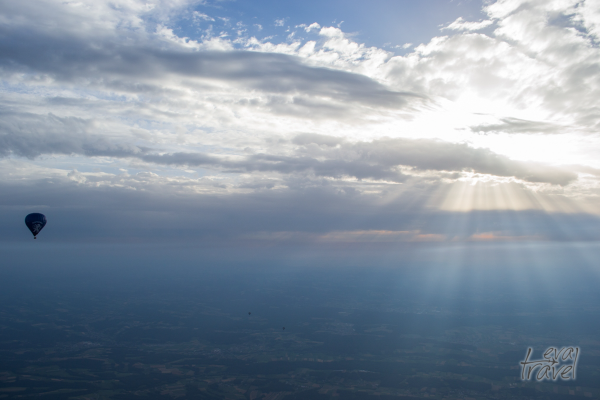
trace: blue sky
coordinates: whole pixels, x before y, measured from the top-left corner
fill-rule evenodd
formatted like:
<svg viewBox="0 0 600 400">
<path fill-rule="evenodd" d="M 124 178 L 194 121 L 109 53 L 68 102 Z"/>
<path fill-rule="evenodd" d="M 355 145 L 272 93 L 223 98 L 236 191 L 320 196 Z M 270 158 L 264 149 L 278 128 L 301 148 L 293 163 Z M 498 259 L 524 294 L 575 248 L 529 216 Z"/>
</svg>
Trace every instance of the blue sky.
<svg viewBox="0 0 600 400">
<path fill-rule="evenodd" d="M 442 0 L 420 1 L 403 0 L 347 1 L 308 1 L 304 2 L 274 1 L 208 1 L 192 8 L 214 19 L 214 21 L 206 20 L 199 24 L 190 23 L 188 13 L 178 22 L 181 35 L 193 38 L 198 36 L 199 31 L 213 25 L 215 30 L 227 32 L 234 35 L 238 28 L 236 24 L 242 22 L 249 35 L 255 35 L 261 38 L 272 36 L 274 42 L 285 41 L 290 32 L 297 31 L 296 26 L 303 24 L 309 25 L 315 22 L 323 26 L 339 26 L 352 35 L 354 39 L 369 46 L 384 47 L 398 53 L 404 53 L 405 49 L 392 47 L 409 43 L 418 44 L 427 42 L 439 33 L 440 28 L 449 24 L 460 17 L 476 21 L 486 18 L 482 11 L 483 4 L 481 0 Z"/>
</svg>

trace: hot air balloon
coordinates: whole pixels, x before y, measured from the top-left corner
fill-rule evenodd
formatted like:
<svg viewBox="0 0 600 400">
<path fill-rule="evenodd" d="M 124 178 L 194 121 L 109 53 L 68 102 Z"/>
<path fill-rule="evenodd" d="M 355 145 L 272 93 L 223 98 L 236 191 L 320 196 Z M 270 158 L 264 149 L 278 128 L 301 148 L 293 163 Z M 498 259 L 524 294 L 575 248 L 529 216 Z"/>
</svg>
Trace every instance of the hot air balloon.
<svg viewBox="0 0 600 400">
<path fill-rule="evenodd" d="M 46 224 L 47 221 L 45 215 L 38 213 L 32 213 L 27 215 L 25 219 L 25 223 L 34 236 L 34 240 L 36 237 Z"/>
</svg>

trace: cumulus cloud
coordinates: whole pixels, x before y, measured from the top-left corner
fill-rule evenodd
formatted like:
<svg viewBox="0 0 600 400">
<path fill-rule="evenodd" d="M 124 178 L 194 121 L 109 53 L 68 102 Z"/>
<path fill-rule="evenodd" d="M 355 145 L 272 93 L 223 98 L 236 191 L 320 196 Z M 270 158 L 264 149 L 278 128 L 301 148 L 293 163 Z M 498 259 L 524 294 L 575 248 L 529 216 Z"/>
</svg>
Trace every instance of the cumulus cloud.
<svg viewBox="0 0 600 400">
<path fill-rule="evenodd" d="M 492 35 L 471 32 L 434 38 L 429 42 L 416 47 L 414 53 L 390 59 L 383 68 L 389 71 L 386 76 L 389 81 L 408 90 L 426 94 L 433 98 L 444 97 L 462 108 L 499 117 L 538 121 L 556 125 L 567 125 L 578 131 L 594 132 L 600 122 L 594 99 L 600 92 L 597 72 L 599 52 L 592 36 L 581 31 L 580 26 L 595 20 L 594 13 L 574 1 L 497 1 L 484 8 L 491 21 L 495 21 L 495 28 Z"/>
<path fill-rule="evenodd" d="M 582 23 L 590 35 L 592 35 L 597 41 L 600 37 L 600 5 L 598 2 L 590 1 L 585 1 L 577 3 L 572 16 L 573 20 Z"/>
<path fill-rule="evenodd" d="M 316 22 L 309 25 L 304 28 L 306 32 L 311 32 L 313 30 L 320 30 L 321 28 L 321 26 L 317 23 Z"/>
</svg>

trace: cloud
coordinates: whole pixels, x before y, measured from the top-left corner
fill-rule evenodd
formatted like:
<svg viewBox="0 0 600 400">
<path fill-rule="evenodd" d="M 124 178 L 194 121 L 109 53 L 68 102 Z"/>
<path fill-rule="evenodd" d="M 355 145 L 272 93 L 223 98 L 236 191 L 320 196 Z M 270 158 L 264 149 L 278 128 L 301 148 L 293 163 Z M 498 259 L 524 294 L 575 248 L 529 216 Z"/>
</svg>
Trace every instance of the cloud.
<svg viewBox="0 0 600 400">
<path fill-rule="evenodd" d="M 504 177 L 513 177 L 526 181 L 565 185 L 577 179 L 577 175 L 572 171 L 537 163 L 515 161 L 486 149 L 473 148 L 467 145 L 444 142 L 438 140 L 385 138 L 368 142 L 349 142 L 342 138 L 319 134 L 303 133 L 293 138 L 292 143 L 299 146 L 292 155 L 270 154 L 258 154 L 230 157 L 184 152 L 158 154 L 149 148 L 133 145 L 124 138 L 109 139 L 98 134 L 94 121 L 72 118 L 61 118 L 51 114 L 46 116 L 10 112 L 5 114 L 0 123 L 0 156 L 13 155 L 34 158 L 43 154 L 78 154 L 88 156 L 106 156 L 118 158 L 137 158 L 145 162 L 163 165 L 190 166 L 203 166 L 236 173 L 247 172 L 275 172 L 281 174 L 311 173 L 318 177 L 369 179 L 403 183 L 408 177 L 397 168 L 404 166 L 422 170 L 458 172 L 468 171 Z"/>
<path fill-rule="evenodd" d="M 339 179 L 345 177 L 352 177 L 360 180 L 364 179 L 385 180 L 395 182 L 403 182 L 408 178 L 401 173 L 390 169 L 356 160 L 350 161 L 336 159 L 326 160 L 319 160 L 314 158 L 301 156 L 291 157 L 259 154 L 246 157 L 241 160 L 233 160 L 225 158 L 217 158 L 201 154 L 187 153 L 175 153 L 158 155 L 149 154 L 139 157 L 144 161 L 158 164 L 186 166 L 205 166 L 220 167 L 229 172 L 237 173 L 246 172 L 274 172 L 282 174 L 292 174 L 309 172 L 318 177 L 327 177 Z"/>
<path fill-rule="evenodd" d="M 320 30 L 321 28 L 321 26 L 317 23 L 316 22 L 304 27 L 305 31 L 307 32 L 311 32 L 313 30 Z"/>
<path fill-rule="evenodd" d="M 445 36 L 434 37 L 399 57 L 378 47 L 369 47 L 337 26 L 297 25 L 306 32 L 318 32 L 320 36 L 258 38 L 235 34 L 240 27 L 232 21 L 222 29 L 189 30 L 180 24 L 183 15 L 220 24 L 204 13 L 193 14 L 190 2 L 121 0 L 114 2 L 32 0 L 0 3 L 0 173 L 0 208 L 41 205 L 60 212 L 68 221 L 70 212 L 86 202 L 99 213 L 94 222 L 107 234 L 125 226 L 122 235 L 136 234 L 132 226 L 144 225 L 143 212 L 157 217 L 156 225 L 174 234 L 186 226 L 185 215 L 194 214 L 202 235 L 253 235 L 259 232 L 310 232 L 306 240 L 374 240 L 405 237 L 442 240 L 528 238 L 565 238 L 553 224 L 552 214 L 564 219 L 580 238 L 591 238 L 595 223 L 584 220 L 600 191 L 597 157 L 600 145 L 595 136 L 600 126 L 596 6 L 589 2 L 557 1 L 495 1 L 484 8 L 488 20 L 472 23 L 459 18 L 443 30 Z M 458 233 L 456 220 L 475 226 Z M 240 23 L 250 27 L 256 20 L 246 19 Z M 572 146 L 549 146 L 548 140 Z M 465 192 L 484 200 L 470 201 Z M 520 226 L 520 218 L 534 225 Z M 520 212 L 493 214 L 493 210 Z"/>
<path fill-rule="evenodd" d="M 394 182 L 404 182 L 408 177 L 397 169 L 400 165 L 422 170 L 449 171 L 469 171 L 503 177 L 512 177 L 529 182 L 539 182 L 560 185 L 566 185 L 577 179 L 577 174 L 571 170 L 537 163 L 515 161 L 485 149 L 472 148 L 464 144 L 457 144 L 428 140 L 383 139 L 370 142 L 348 143 L 334 137 L 302 134 L 295 138 L 293 142 L 304 147 L 296 156 L 280 156 L 261 154 L 249 156 L 241 160 L 235 161 L 187 153 L 141 156 L 142 160 L 161 164 L 186 165 L 190 166 L 213 165 L 236 171 L 266 171 L 287 174 L 307 171 L 311 171 L 317 176 L 340 178 L 346 176 L 361 179 L 387 180 Z M 312 151 L 311 143 L 320 147 L 317 151 Z M 312 153 L 314 157 L 307 156 Z"/>
<path fill-rule="evenodd" d="M 577 179 L 577 175 L 571 171 L 538 163 L 529 163 L 511 160 L 507 157 L 494 153 L 487 149 L 474 148 L 464 144 L 451 143 L 434 140 L 381 139 L 368 143 L 358 143 L 350 145 L 350 149 L 359 155 L 359 159 L 370 162 L 376 162 L 381 165 L 389 167 L 404 165 L 426 170 L 449 171 L 473 171 L 477 173 L 488 174 L 499 176 L 513 177 L 531 182 L 543 182 L 561 185 L 565 185 Z"/>
<path fill-rule="evenodd" d="M 539 134 L 555 134 L 564 133 L 565 127 L 545 122 L 524 120 L 516 118 L 502 118 L 499 123 L 479 125 L 470 127 L 473 132 L 484 133 L 519 133 L 532 134 L 530 133 Z"/>
<path fill-rule="evenodd" d="M 196 11 L 194 11 L 192 15 L 195 20 L 214 21 L 216 20 L 206 14 Z"/>
<path fill-rule="evenodd" d="M 486 20 L 478 22 L 471 22 L 465 21 L 461 16 L 453 22 L 447 26 L 441 29 L 443 30 L 447 30 L 470 31 L 475 31 L 480 30 L 489 26 L 493 24 L 493 21 L 489 20 Z"/>
<path fill-rule="evenodd" d="M 574 21 L 581 22 L 589 34 L 593 36 L 597 41 L 600 36 L 600 5 L 596 2 L 588 1 L 580 2 L 576 4 L 572 17 Z"/>
<path fill-rule="evenodd" d="M 596 18 L 596 11 L 584 5 L 589 2 L 565 1 L 508 1 L 500 0 L 486 7 L 489 17 L 499 20 L 494 34 L 500 39 L 514 43 L 514 47 L 528 53 L 531 60 L 540 65 L 530 72 L 538 77 L 527 75 L 527 84 L 521 91 L 521 104 L 526 107 L 530 104 L 541 104 L 547 113 L 565 117 L 589 131 L 593 131 L 600 122 L 598 113 L 595 107 L 591 105 L 600 88 L 596 78 L 598 69 L 597 57 L 599 50 L 594 44 L 593 36 L 582 34 L 578 25 L 582 24 L 592 31 Z"/>
<path fill-rule="evenodd" d="M 378 107 L 401 108 L 413 101 L 423 101 L 423 97 L 414 93 L 390 90 L 378 82 L 363 75 L 304 64 L 302 59 L 281 54 L 251 52 L 191 51 L 181 49 L 152 49 L 148 48 L 112 46 L 108 48 L 99 48 L 68 39 L 56 41 L 47 37 L 25 47 L 26 38 L 13 34 L 14 40 L 1 42 L 0 64 L 5 74 L 18 74 L 23 68 L 60 82 L 90 86 L 107 90 L 144 94 L 156 87 L 171 84 L 170 79 L 196 79 L 200 85 L 207 80 L 238 86 L 247 90 L 259 90 L 267 93 L 325 97 L 335 102 L 354 103 Z"/>
<path fill-rule="evenodd" d="M 144 152 L 142 148 L 122 142 L 112 140 L 108 137 L 98 133 L 95 121 L 72 117 L 62 118 L 52 114 L 45 115 L 0 111 L 0 157 L 15 155 L 32 159 L 41 155 L 58 154 L 73 154 L 89 156 L 129 157 Z"/>
<path fill-rule="evenodd" d="M 302 145 L 315 144 L 320 146 L 322 145 L 326 146 L 333 147 L 337 146 L 344 142 L 344 139 L 336 137 L 326 135 L 311 133 L 305 133 L 297 135 L 293 139 L 293 143 L 298 145 Z"/>
<path fill-rule="evenodd" d="M 3 183 L 4 190 L 0 193 L 0 237 L 4 240 L 14 240 L 15 234 L 22 225 L 22 218 L 16 218 L 18 226 L 12 217 L 16 209 L 20 215 L 33 207 L 45 213 L 50 221 L 45 231 L 50 242 L 107 240 L 116 241 L 173 242 L 207 240 L 220 242 L 224 246 L 234 246 L 244 240 L 273 243 L 273 236 L 285 231 L 294 243 L 302 235 L 309 242 L 327 242 L 370 243 L 377 241 L 392 243 L 415 240 L 464 241 L 475 239 L 494 239 L 486 233 L 492 232 L 497 240 L 506 240 L 511 237 L 525 237 L 537 240 L 598 240 L 600 218 L 586 214 L 547 213 L 535 210 L 511 211 L 440 212 L 427 209 L 424 204 L 410 200 L 423 195 L 424 191 L 416 186 L 402 193 L 395 192 L 383 197 L 371 194 L 349 195 L 332 187 L 317 187 L 300 191 L 293 189 L 272 190 L 224 195 L 207 194 L 198 202 L 198 193 L 191 190 L 181 190 L 173 183 L 171 191 L 165 192 L 164 185 L 154 182 L 162 178 L 147 173 L 129 180 L 141 190 L 133 190 L 126 186 L 99 186 L 58 179 L 25 182 Z M 121 178 L 120 182 L 125 183 L 127 178 Z"/>
<path fill-rule="evenodd" d="M 322 36 L 333 38 L 341 38 L 345 37 L 343 32 L 340 28 L 332 27 L 324 27 L 320 29 L 319 34 Z"/>
<path fill-rule="evenodd" d="M 413 53 L 392 58 L 384 65 L 388 70 L 387 79 L 405 90 L 421 93 L 435 99 L 442 97 L 454 103 L 457 108 L 504 118 L 538 121 L 559 126 L 569 126 L 581 133 L 592 134 L 600 124 L 599 114 L 593 99 L 600 94 L 600 85 L 597 80 L 599 48 L 594 44 L 594 37 L 582 31 L 581 24 L 593 26 L 594 12 L 584 7 L 575 7 L 578 1 L 496 1 L 485 8 L 490 21 L 495 21 L 495 29 L 491 35 L 470 32 L 434 38 L 429 42 L 416 47 Z"/>
</svg>

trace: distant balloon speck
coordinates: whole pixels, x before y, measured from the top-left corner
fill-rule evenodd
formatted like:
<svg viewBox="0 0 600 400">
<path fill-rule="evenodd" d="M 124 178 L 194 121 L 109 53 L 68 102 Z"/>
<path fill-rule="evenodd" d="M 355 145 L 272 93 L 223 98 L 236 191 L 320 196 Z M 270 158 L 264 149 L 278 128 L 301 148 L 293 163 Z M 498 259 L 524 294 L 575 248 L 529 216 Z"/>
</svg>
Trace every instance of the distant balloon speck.
<svg viewBox="0 0 600 400">
<path fill-rule="evenodd" d="M 251 312 L 248 312 L 248 315 L 251 315 Z"/>
<path fill-rule="evenodd" d="M 283 327 L 283 330 L 285 330 L 285 327 Z"/>
<path fill-rule="evenodd" d="M 32 213 L 27 215 L 25 219 L 25 223 L 34 236 L 34 239 L 36 239 L 39 232 L 43 229 L 47 222 L 46 218 L 43 214 L 37 213 Z"/>
</svg>

